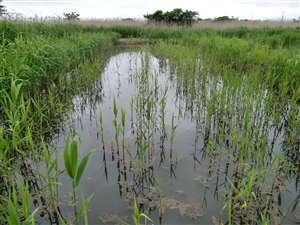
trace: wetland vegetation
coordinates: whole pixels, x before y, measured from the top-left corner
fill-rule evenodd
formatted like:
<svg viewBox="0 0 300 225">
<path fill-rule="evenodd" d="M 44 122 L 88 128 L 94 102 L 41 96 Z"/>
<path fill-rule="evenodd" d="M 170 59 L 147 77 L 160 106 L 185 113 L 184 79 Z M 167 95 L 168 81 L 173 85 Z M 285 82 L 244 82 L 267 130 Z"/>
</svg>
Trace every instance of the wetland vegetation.
<svg viewBox="0 0 300 225">
<path fill-rule="evenodd" d="M 23 23 L 2 21 L 0 41 L 0 113 L 0 162 L 1 166 L 0 189 L 0 221 L 4 224 L 98 224 L 147 223 L 214 224 L 300 224 L 299 206 L 300 190 L 299 186 L 300 100 L 299 28 L 249 28 L 245 27 L 222 29 L 171 29 L 124 26 L 103 26 L 72 24 Z M 128 43 L 139 45 L 123 45 L 123 39 Z"/>
</svg>

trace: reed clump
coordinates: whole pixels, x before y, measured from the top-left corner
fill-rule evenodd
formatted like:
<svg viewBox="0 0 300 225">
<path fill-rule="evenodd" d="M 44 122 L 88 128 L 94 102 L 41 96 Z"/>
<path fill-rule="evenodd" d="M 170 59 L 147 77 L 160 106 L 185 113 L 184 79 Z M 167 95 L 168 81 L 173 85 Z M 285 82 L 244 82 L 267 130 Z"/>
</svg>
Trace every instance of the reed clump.
<svg viewBox="0 0 300 225">
<path fill-rule="evenodd" d="M 287 174 L 292 174 L 299 169 L 298 163 L 293 159 L 293 163 L 282 155 L 291 153 L 290 144 L 295 146 L 298 141 L 294 139 L 289 139 L 280 146 L 281 151 L 275 150 L 275 141 L 280 135 L 282 131 L 282 123 L 287 124 L 288 130 L 292 129 L 298 133 L 300 128 L 298 123 L 288 121 L 294 121 L 298 116 L 299 106 L 295 105 L 294 96 L 298 96 L 300 81 L 298 74 L 299 69 L 298 54 L 299 45 L 291 41 L 289 45 L 281 44 L 275 48 L 268 43 L 262 44 L 259 39 L 251 38 L 251 30 L 248 36 L 249 42 L 235 37 L 228 38 L 223 36 L 226 31 L 221 31 L 218 36 L 213 30 L 198 36 L 185 36 L 176 44 L 171 44 L 163 41 L 159 43 L 157 53 L 162 58 L 167 58 L 176 77 L 176 92 L 186 103 L 186 111 L 190 111 L 190 117 L 196 120 L 196 126 L 204 124 L 195 131 L 202 134 L 204 139 L 203 157 L 212 162 L 212 166 L 219 167 L 217 161 L 232 162 L 233 175 L 229 178 L 227 174 L 229 168 L 226 168 L 226 178 L 224 189 L 224 203 L 218 224 L 226 220 L 229 224 L 236 223 L 253 223 L 258 217 L 262 221 L 282 221 L 286 215 L 286 211 L 280 212 L 281 216 L 272 212 L 272 208 L 280 206 L 276 205 L 270 205 L 270 201 L 280 197 L 284 189 L 284 183 L 288 178 Z M 270 198 L 264 193 L 272 193 L 274 198 Z M 297 207 L 297 203 L 293 203 L 293 210 Z M 224 219 L 223 211 L 228 212 Z M 285 30 L 286 34 L 289 35 L 290 30 Z M 264 32 L 271 32 L 268 28 Z M 265 209 L 264 214 L 259 213 Z M 274 35 L 278 32 L 275 28 Z M 292 45 L 296 49 L 291 49 Z M 199 112 L 195 116 L 194 112 Z M 272 188 L 268 189 L 269 184 Z"/>
<path fill-rule="evenodd" d="M 23 23 L 2 21 L 0 25 L 1 29 L 1 41 L 0 50 L 1 54 L 0 73 L 1 84 L 0 101 L 0 110 L 1 114 L 0 123 L 1 130 L 0 139 L 1 152 L 0 163 L 2 168 L 1 183 L 1 218 L 9 223 L 20 222 L 18 218 L 24 213 L 25 219 L 34 223 L 33 215 L 36 213 L 36 209 L 30 217 L 29 212 L 18 208 L 16 196 L 10 194 L 11 189 L 16 182 L 10 178 L 16 176 L 15 168 L 25 159 L 31 158 L 40 160 L 39 155 L 46 151 L 41 144 L 47 139 L 48 144 L 51 139 L 48 135 L 60 127 L 66 112 L 72 108 L 72 96 L 88 89 L 99 76 L 95 76 L 104 68 L 99 60 L 98 66 L 89 67 L 91 60 L 97 60 L 95 56 L 102 56 L 101 51 L 115 43 L 119 37 L 118 33 L 108 32 L 94 32 L 90 30 L 83 30 L 81 25 L 64 24 L 55 24 L 51 26 L 41 23 Z M 39 175 L 47 182 L 50 193 L 49 200 L 53 209 L 58 222 L 60 214 L 56 207 L 54 194 L 55 188 L 59 183 L 51 175 L 56 164 L 51 162 L 51 166 L 48 158 L 47 169 L 49 173 L 47 179 L 43 174 Z M 15 184 L 16 192 L 22 189 L 24 184 L 20 183 L 18 188 Z M 44 210 L 48 211 L 48 206 L 44 205 Z M 30 181 L 36 176 L 32 173 Z M 89 71 L 82 71 L 88 67 Z M 27 192 L 28 202 L 30 198 Z M 13 205 L 9 200 L 12 199 Z M 49 217 L 52 217 L 50 212 Z"/>
</svg>

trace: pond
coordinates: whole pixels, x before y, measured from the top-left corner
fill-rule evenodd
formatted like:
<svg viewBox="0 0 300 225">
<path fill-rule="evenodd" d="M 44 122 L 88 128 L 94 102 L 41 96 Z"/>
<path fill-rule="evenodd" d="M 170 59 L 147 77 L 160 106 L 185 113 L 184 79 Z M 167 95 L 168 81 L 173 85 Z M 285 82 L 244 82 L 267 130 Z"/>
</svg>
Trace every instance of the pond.
<svg viewBox="0 0 300 225">
<path fill-rule="evenodd" d="M 101 77 L 88 92 L 73 99 L 74 111 L 67 116 L 64 131 L 54 142 L 58 153 L 62 156 L 67 134 L 71 131 L 81 137 L 82 143 L 79 148 L 79 161 L 91 149 L 97 149 L 91 156 L 80 183 L 77 189 L 79 206 L 81 201 L 81 194 L 86 198 L 94 194 L 88 206 L 89 224 L 121 224 L 120 220 L 132 223 L 132 206 L 135 197 L 141 213 L 149 208 L 149 217 L 157 224 L 209 224 L 228 221 L 228 207 L 232 207 L 232 218 L 243 218 L 249 223 L 259 223 L 266 212 L 275 224 L 284 223 L 294 224 L 299 220 L 298 216 L 299 207 L 295 202 L 299 194 L 296 177 L 291 175 L 284 181 L 273 168 L 278 168 L 276 157 L 281 151 L 285 134 L 280 125 L 274 126 L 268 122 L 263 122 L 256 137 L 244 136 L 243 130 L 248 129 L 245 120 L 247 116 L 247 100 L 259 105 L 254 96 L 243 97 L 244 89 L 231 90 L 220 78 L 209 74 L 204 68 L 200 58 L 194 61 L 193 73 L 182 77 L 177 74 L 180 68 L 172 66 L 168 59 L 156 58 L 147 47 L 140 47 L 133 51 L 124 51 L 110 58 Z M 73 210 L 66 195 L 61 195 L 60 200 L 60 209 L 63 216 L 67 219 Z M 265 109 L 257 106 L 257 117 L 248 120 L 251 125 L 264 121 Z M 59 176 L 59 180 L 69 192 L 72 188 L 70 181 L 65 173 Z M 272 149 L 272 154 L 256 153 L 263 143 Z M 63 157 L 58 160 L 59 168 L 64 167 Z M 289 208 L 287 217 L 282 221 L 282 213 Z M 259 140 L 266 136 L 267 143 Z M 41 224 L 49 220 L 41 218 Z M 64 193 L 65 189 L 60 187 L 60 193 Z M 263 157 L 263 163 L 256 160 Z"/>
</svg>

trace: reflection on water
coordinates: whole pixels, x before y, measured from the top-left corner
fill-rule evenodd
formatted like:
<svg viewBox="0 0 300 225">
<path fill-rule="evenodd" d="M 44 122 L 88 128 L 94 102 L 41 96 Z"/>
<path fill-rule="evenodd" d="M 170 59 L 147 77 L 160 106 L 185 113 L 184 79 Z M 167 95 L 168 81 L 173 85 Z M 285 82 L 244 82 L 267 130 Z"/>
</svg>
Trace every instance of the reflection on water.
<svg viewBox="0 0 300 225">
<path fill-rule="evenodd" d="M 190 74 L 180 75 L 176 74 L 179 70 L 170 65 L 168 60 L 155 58 L 147 49 L 134 52 L 124 52 L 111 57 L 100 80 L 87 92 L 73 99 L 74 111 L 68 117 L 70 130 L 82 138 L 82 146 L 79 151 L 80 158 L 91 149 L 99 149 L 92 156 L 77 191 L 87 197 L 95 192 L 89 207 L 89 224 L 110 223 L 120 223 L 120 219 L 131 221 L 133 198 L 136 197 L 140 211 L 144 211 L 149 207 L 150 217 L 156 223 L 181 224 L 208 224 L 227 221 L 227 211 L 221 210 L 231 198 L 232 216 L 246 223 L 260 223 L 261 212 L 269 212 L 270 217 L 275 224 L 280 223 L 284 211 L 289 207 L 289 214 L 285 220 L 288 224 L 296 220 L 297 199 L 299 198 L 298 175 L 288 170 L 290 180 L 274 179 L 285 167 L 280 160 L 278 168 L 274 159 L 283 147 L 286 134 L 285 121 L 274 126 L 265 118 L 264 99 L 258 100 L 253 96 L 247 96 L 243 88 L 234 91 L 223 83 L 222 79 L 208 75 L 204 70 L 200 60 L 195 59 L 193 70 Z M 299 141 L 287 156 L 290 163 L 299 167 Z M 62 195 L 59 202 L 61 212 L 67 218 L 72 209 Z M 57 141 L 57 149 L 61 156 L 66 137 L 63 133 Z M 70 191 L 70 182 L 63 173 L 59 179 Z M 254 108 L 249 109 L 244 102 L 253 101 Z M 252 114 L 246 124 L 247 113 L 251 110 Z M 59 167 L 63 169 L 63 160 L 59 159 Z M 250 193 L 245 191 L 252 182 Z M 264 91 L 255 96 L 266 96 Z M 114 109 L 114 98 L 118 107 Z M 102 124 L 99 120 L 102 113 Z M 262 161 L 254 160 L 263 157 Z M 261 132 L 251 132 L 255 129 Z M 269 169 L 279 169 L 270 172 Z"/>
</svg>

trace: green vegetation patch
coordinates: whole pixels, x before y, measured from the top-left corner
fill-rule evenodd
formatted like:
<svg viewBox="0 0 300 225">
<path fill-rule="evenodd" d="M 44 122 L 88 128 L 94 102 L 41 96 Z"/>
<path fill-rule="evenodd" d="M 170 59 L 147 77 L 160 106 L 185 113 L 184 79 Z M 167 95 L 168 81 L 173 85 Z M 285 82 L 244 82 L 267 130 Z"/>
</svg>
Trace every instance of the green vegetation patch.
<svg viewBox="0 0 300 225">
<path fill-rule="evenodd" d="M 48 205 L 57 221 L 65 222 L 57 210 L 58 198 L 53 195 L 58 185 L 58 177 L 65 172 L 72 180 L 72 201 L 76 222 L 83 216 L 87 224 L 87 214 L 86 207 L 92 196 L 87 199 L 82 198 L 82 208 L 77 211 L 75 189 L 78 185 L 92 151 L 78 163 L 78 145 L 80 138 L 74 135 L 69 137 L 65 146 L 64 159 L 66 170 L 59 171 L 57 165 L 58 156 L 50 160 L 47 141 L 51 142 L 52 130 L 60 129 L 67 111 L 73 108 L 72 98 L 90 89 L 95 90 L 91 99 L 102 98 L 97 95 L 97 90 L 102 88 L 98 82 L 106 57 L 102 50 L 119 42 L 145 43 L 142 58 L 143 69 L 140 74 L 134 74 L 135 82 L 140 85 L 138 93 L 130 104 L 138 118 L 135 124 L 139 135 L 136 141 L 140 153 L 134 158 L 130 148 L 125 145 L 125 133 L 126 115 L 125 108 L 119 107 L 115 98 L 113 100 L 113 122 L 115 137 L 110 139 L 110 145 L 116 143 L 117 155 L 122 154 L 124 163 L 126 153 L 129 158 L 129 169 L 133 170 L 135 165 L 141 173 L 151 166 L 153 150 L 156 129 L 160 132 L 160 141 L 167 137 L 166 122 L 168 86 L 158 87 L 157 78 L 149 74 L 149 43 L 155 43 L 154 53 L 160 60 L 161 64 L 169 65 L 173 80 L 176 85 L 176 97 L 183 96 L 187 112 L 191 111 L 194 116 L 197 132 L 203 134 L 203 154 L 216 169 L 219 162 L 226 160 L 231 163 L 235 174 L 233 178 L 226 176 L 223 188 L 223 205 L 219 220 L 226 210 L 228 223 L 253 223 L 260 220 L 263 224 L 286 217 L 287 211 L 274 213 L 275 201 L 284 191 L 284 182 L 293 176 L 299 182 L 299 175 L 295 171 L 300 170 L 299 155 L 299 101 L 300 97 L 299 30 L 289 28 L 273 28 L 251 29 L 243 27 L 235 29 L 215 30 L 211 29 L 149 28 L 122 26 L 107 27 L 85 26 L 74 24 L 15 23 L 2 21 L 0 25 L 1 30 L 0 43 L 0 163 L 1 175 L 0 220 L 11 224 L 32 223 L 36 210 L 29 214 L 30 209 L 28 182 L 12 180 L 19 165 L 25 165 L 28 161 L 33 162 L 46 161 L 46 174 L 36 171 L 40 179 L 46 183 L 44 193 L 50 191 L 50 197 Z M 280 151 L 276 151 L 269 135 L 274 129 L 284 137 Z M 161 195 L 166 186 L 153 188 L 159 198 L 159 218 L 163 213 L 163 204 L 165 200 Z M 175 134 L 178 128 L 173 113 L 170 137 L 170 150 L 172 155 Z M 137 206 L 134 202 L 134 220 L 137 224 L 143 216 L 150 220 L 146 214 L 137 212 Z M 105 150 L 103 121 L 105 116 L 100 113 L 100 137 Z M 291 212 L 296 209 L 298 204 L 295 200 Z M 21 196 L 17 197 L 17 191 L 21 191 Z M 217 219 L 213 218 L 213 222 L 220 223 Z M 202 122 L 204 131 L 199 128 Z M 24 205 L 18 205 L 19 199 Z M 118 125 L 119 115 L 122 119 Z"/>
</svg>

